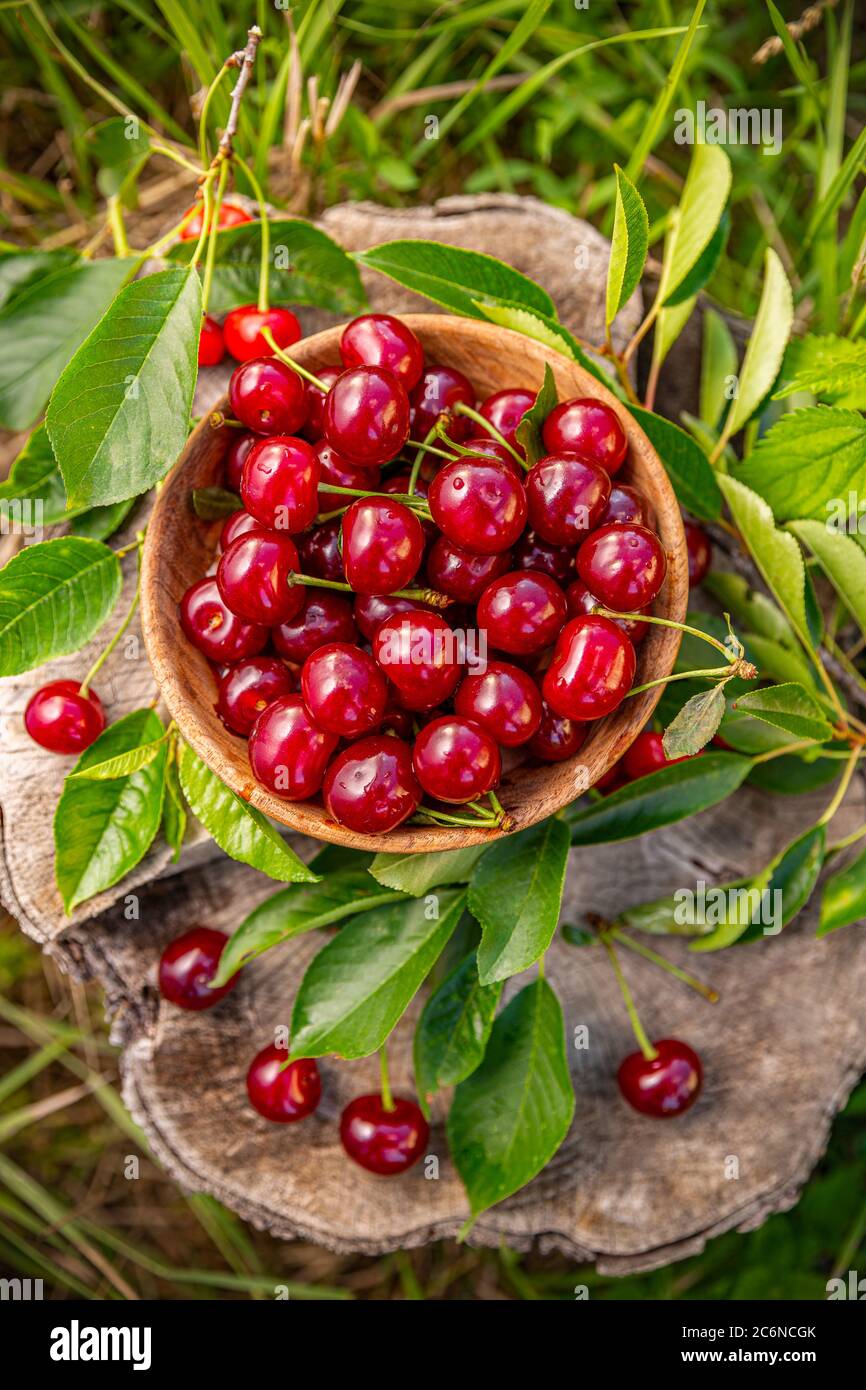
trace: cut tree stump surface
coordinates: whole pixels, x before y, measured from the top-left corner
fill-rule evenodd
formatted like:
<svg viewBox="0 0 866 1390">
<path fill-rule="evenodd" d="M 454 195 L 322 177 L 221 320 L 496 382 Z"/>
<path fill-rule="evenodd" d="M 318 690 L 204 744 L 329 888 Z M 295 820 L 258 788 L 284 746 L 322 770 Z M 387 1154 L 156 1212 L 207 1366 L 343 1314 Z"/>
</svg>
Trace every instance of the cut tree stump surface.
<svg viewBox="0 0 866 1390">
<path fill-rule="evenodd" d="M 68 971 L 101 981 L 122 1057 L 125 1099 L 166 1171 L 187 1187 L 212 1193 L 252 1223 L 281 1237 L 307 1237 L 338 1250 L 377 1253 L 455 1234 L 468 1211 L 445 1141 L 442 1100 L 435 1102 L 429 1153 L 439 1158 L 439 1179 L 426 1178 L 423 1164 L 392 1185 L 348 1165 L 337 1140 L 337 1116 L 349 1097 L 377 1086 L 376 1061 L 323 1063 L 323 1101 L 316 1115 L 297 1128 L 269 1126 L 246 1104 L 245 1066 L 278 1024 L 287 1024 L 301 972 L 325 938 L 319 933 L 296 939 L 247 966 L 235 990 L 210 1013 L 189 1016 L 160 1002 L 155 983 L 157 957 L 167 941 L 198 921 L 229 931 L 278 884 L 222 856 L 202 833 L 190 840 L 177 867 L 160 846 L 118 887 L 65 920 L 54 883 L 51 820 L 68 762 L 37 749 L 25 736 L 21 716 L 29 693 L 46 679 L 81 674 L 102 644 L 102 636 L 86 652 L 0 683 L 0 897 L 9 911 Z M 623 1275 L 697 1253 L 709 1237 L 732 1228 L 746 1230 L 793 1203 L 825 1145 L 830 1123 L 866 1065 L 866 938 L 853 927 L 816 942 L 814 911 L 808 911 L 777 940 L 707 955 L 691 954 L 683 941 L 663 941 L 660 949 L 718 987 L 723 999 L 715 1008 L 629 952 L 624 964 L 650 1035 L 673 1034 L 693 1042 L 706 1063 L 705 1091 L 691 1112 L 668 1126 L 629 1112 L 616 1091 L 615 1066 L 633 1044 L 615 982 L 602 951 L 553 943 L 547 972 L 563 1003 L 577 1105 L 572 1132 L 551 1164 L 531 1185 L 478 1220 L 470 1241 L 557 1250 Z M 396 211 L 362 203 L 329 209 L 321 223 L 352 249 L 403 236 L 439 239 L 500 255 L 545 285 L 570 328 L 591 341 L 601 340 L 607 244 L 595 229 L 533 199 L 498 196 L 447 199 L 431 209 Z M 829 795 L 772 797 L 746 787 L 720 806 L 684 823 L 624 844 L 572 851 L 562 920 L 593 911 L 606 915 L 704 879 L 709 885 L 756 870 L 819 814 Z M 140 639 L 115 651 L 98 684 L 112 720 L 152 699 L 155 691 Z M 412 1093 L 411 1042 L 415 1005 L 393 1034 L 394 1086 Z M 365 276 L 374 307 L 400 312 L 430 306 L 378 276 Z M 854 786 L 837 823 L 841 836 L 865 814 L 862 785 Z M 216 368 L 199 387 L 199 412 L 223 391 L 229 371 Z M 621 314 L 620 341 L 632 331 L 641 311 L 635 298 Z M 673 414 L 687 402 L 677 382 L 658 407 Z M 307 333 L 334 321 L 318 311 L 300 311 Z M 571 1046 L 580 1025 L 588 1028 L 589 1047 Z M 314 844 L 294 842 L 307 858 Z"/>
</svg>

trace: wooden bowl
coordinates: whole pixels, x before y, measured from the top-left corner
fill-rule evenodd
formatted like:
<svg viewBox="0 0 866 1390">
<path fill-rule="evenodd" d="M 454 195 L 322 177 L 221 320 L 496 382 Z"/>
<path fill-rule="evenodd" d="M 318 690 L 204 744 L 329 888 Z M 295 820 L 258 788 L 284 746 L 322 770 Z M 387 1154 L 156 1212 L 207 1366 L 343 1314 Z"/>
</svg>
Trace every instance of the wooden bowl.
<svg viewBox="0 0 866 1390">
<path fill-rule="evenodd" d="M 246 741 L 228 732 L 215 713 L 215 680 L 206 658 L 187 641 L 180 624 L 177 605 L 186 589 L 205 574 L 212 563 L 221 525 L 196 519 L 190 501 L 192 490 L 220 483 L 230 427 L 214 429 L 207 418 L 201 422 L 160 490 L 147 532 L 143 561 L 142 620 L 147 651 L 160 692 L 182 735 L 204 761 L 233 791 L 269 816 L 298 833 L 364 850 L 409 853 L 463 848 L 497 838 L 502 831 L 405 825 L 387 835 L 367 836 L 354 833 L 333 822 L 319 802 L 294 803 L 280 799 L 255 781 L 249 766 Z M 668 562 L 666 582 L 654 605 L 655 615 L 683 621 L 688 599 L 688 562 L 680 510 L 662 463 L 639 426 L 617 399 L 583 368 L 536 341 L 489 323 L 436 314 L 402 315 L 421 341 L 428 361 L 449 363 L 470 378 L 480 399 L 507 386 L 540 387 L 546 362 L 551 365 L 560 400 L 587 394 L 601 398 L 618 412 L 629 441 L 629 457 L 618 477 L 634 484 L 651 501 Z M 520 830 L 558 811 L 598 779 L 616 762 L 647 722 L 663 688 L 659 687 L 627 700 L 610 716 L 595 725 L 575 758 L 556 764 L 527 763 L 506 774 L 498 796 Z M 678 630 L 652 626 L 637 650 L 637 684 L 671 674 L 681 637 Z M 314 372 L 339 359 L 340 326 L 298 342 L 292 351 L 299 363 Z"/>
</svg>

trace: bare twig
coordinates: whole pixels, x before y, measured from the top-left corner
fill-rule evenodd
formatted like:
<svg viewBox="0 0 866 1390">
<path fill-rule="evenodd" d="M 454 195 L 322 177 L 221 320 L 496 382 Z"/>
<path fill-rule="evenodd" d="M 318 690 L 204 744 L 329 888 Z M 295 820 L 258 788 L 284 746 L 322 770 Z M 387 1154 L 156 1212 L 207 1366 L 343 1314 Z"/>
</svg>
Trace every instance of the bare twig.
<svg viewBox="0 0 866 1390">
<path fill-rule="evenodd" d="M 222 161 L 230 156 L 234 137 L 237 132 L 241 103 L 254 68 L 257 48 L 262 36 L 262 32 L 256 24 L 248 30 L 247 43 L 244 50 L 236 52 L 228 61 L 227 65 L 240 67 L 239 77 L 232 92 L 230 112 L 226 126 L 220 139 L 214 162 Z"/>
</svg>

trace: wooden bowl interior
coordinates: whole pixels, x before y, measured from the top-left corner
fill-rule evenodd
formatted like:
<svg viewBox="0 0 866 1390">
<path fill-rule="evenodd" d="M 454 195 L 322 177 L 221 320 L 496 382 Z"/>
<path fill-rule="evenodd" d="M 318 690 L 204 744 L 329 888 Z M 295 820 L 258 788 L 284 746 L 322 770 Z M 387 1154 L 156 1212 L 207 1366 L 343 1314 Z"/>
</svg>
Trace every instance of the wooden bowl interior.
<svg viewBox="0 0 866 1390">
<path fill-rule="evenodd" d="M 214 558 L 221 523 L 202 523 L 191 510 L 191 491 L 220 483 L 230 428 L 214 429 L 207 418 L 200 423 L 160 491 L 148 529 L 143 562 L 142 618 L 146 647 L 161 694 L 184 738 L 229 787 L 269 816 L 297 832 L 360 849 L 417 852 L 458 849 L 495 838 L 502 832 L 406 825 L 382 837 L 358 835 L 332 822 L 318 802 L 292 803 L 276 797 L 255 781 L 249 767 L 246 741 L 228 732 L 215 713 L 215 680 L 206 658 L 187 641 L 179 623 L 178 604 L 186 589 L 209 570 Z M 587 394 L 605 399 L 619 414 L 629 440 L 629 455 L 617 479 L 633 483 L 651 502 L 669 564 L 665 584 L 653 607 L 656 615 L 682 621 L 688 598 L 688 566 L 680 511 L 664 468 L 642 430 L 615 397 L 584 369 L 536 341 L 484 322 L 433 314 L 403 315 L 421 341 L 428 362 L 446 361 L 469 377 L 480 399 L 507 386 L 540 387 L 546 362 L 551 365 L 560 400 Z M 499 796 L 519 830 L 554 813 L 599 779 L 618 759 L 650 717 L 662 687 L 627 700 L 614 714 L 596 724 L 576 757 L 559 764 L 526 763 L 506 774 Z M 679 631 L 653 626 L 637 650 L 637 684 L 670 674 L 679 644 Z M 312 371 L 339 361 L 340 326 L 303 340 L 293 351 L 298 362 Z"/>
</svg>

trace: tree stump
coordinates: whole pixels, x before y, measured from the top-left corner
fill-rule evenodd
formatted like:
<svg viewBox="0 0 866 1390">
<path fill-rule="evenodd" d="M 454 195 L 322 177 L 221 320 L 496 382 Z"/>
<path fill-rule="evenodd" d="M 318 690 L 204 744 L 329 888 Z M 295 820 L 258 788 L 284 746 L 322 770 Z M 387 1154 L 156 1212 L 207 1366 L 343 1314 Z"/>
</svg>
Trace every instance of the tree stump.
<svg viewBox="0 0 866 1390">
<path fill-rule="evenodd" d="M 323 1063 L 323 1101 L 317 1114 L 298 1128 L 270 1126 L 247 1105 L 243 1075 L 251 1057 L 278 1024 L 287 1024 L 301 972 L 324 939 L 319 932 L 288 943 L 247 966 L 236 989 L 211 1012 L 192 1016 L 160 1003 L 155 966 L 165 942 L 197 921 L 228 931 L 277 885 L 251 870 L 225 859 L 201 833 L 193 837 L 175 868 L 158 846 L 131 877 L 66 920 L 53 882 L 51 820 L 67 763 L 35 747 L 25 736 L 21 717 L 28 693 L 45 679 L 80 673 L 89 664 L 87 653 L 0 683 L 0 898 L 66 971 L 101 981 L 122 1058 L 125 1099 L 166 1171 L 188 1188 L 210 1192 L 252 1223 L 281 1237 L 313 1239 L 337 1250 L 377 1253 L 455 1234 L 467 1214 L 465 1198 L 446 1146 L 441 1098 L 434 1106 L 430 1153 L 438 1158 L 438 1177 L 426 1177 L 424 1164 L 391 1185 L 348 1165 L 337 1140 L 337 1115 L 349 1097 L 376 1085 L 376 1061 Z M 853 927 L 816 942 L 814 912 L 807 912 L 777 939 L 696 958 L 680 940 L 661 944 L 665 954 L 711 981 L 723 996 L 715 1008 L 631 954 L 624 963 L 649 1032 L 685 1036 L 705 1058 L 706 1089 L 691 1112 L 669 1126 L 630 1112 L 616 1094 L 615 1064 L 634 1044 L 605 954 L 554 941 L 547 971 L 562 1000 L 578 1107 L 571 1133 L 551 1164 L 531 1185 L 478 1220 L 470 1243 L 556 1250 L 615 1274 L 649 1269 L 700 1251 L 707 1238 L 731 1228 L 746 1230 L 793 1203 L 825 1144 L 830 1123 L 866 1064 L 866 940 Z M 566 921 L 593 910 L 605 916 L 703 879 L 712 884 L 756 870 L 819 814 L 827 796 L 774 797 L 746 787 L 727 802 L 686 822 L 628 843 L 572 852 L 563 910 Z M 447 199 L 432 209 L 396 211 L 365 204 L 332 208 L 321 221 L 329 232 L 351 249 L 402 236 L 432 237 L 501 255 L 547 286 L 569 327 L 590 340 L 601 340 L 607 245 L 593 228 L 533 199 L 500 196 Z M 112 720 L 155 694 L 143 648 L 120 645 L 99 682 Z M 418 1006 L 413 1006 L 393 1036 L 392 1066 L 395 1088 L 412 1090 L 411 1039 Z M 399 311 L 430 307 L 379 277 L 367 277 L 374 307 Z M 840 836 L 865 815 L 862 783 L 846 799 Z M 228 372 L 217 368 L 200 388 L 200 411 L 223 389 Z M 658 407 L 673 414 L 688 403 L 678 382 Z M 639 318 L 639 303 L 630 302 L 617 329 L 626 337 Z M 330 316 L 302 311 L 306 332 L 325 326 Z M 585 1026 L 589 1046 L 570 1045 Z M 307 857 L 314 845 L 295 842 Z"/>
</svg>

